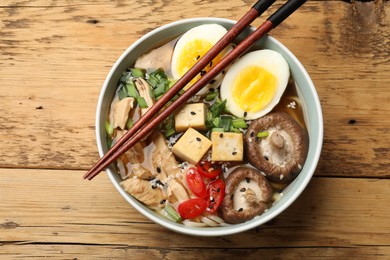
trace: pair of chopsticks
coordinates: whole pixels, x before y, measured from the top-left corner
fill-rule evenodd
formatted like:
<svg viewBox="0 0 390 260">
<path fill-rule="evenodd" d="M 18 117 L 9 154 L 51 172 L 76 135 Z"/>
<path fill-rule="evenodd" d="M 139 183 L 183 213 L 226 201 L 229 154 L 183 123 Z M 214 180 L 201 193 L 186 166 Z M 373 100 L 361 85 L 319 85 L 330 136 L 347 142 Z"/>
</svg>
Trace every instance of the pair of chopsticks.
<svg viewBox="0 0 390 260">
<path fill-rule="evenodd" d="M 201 59 L 162 96 L 133 126 L 126 134 L 122 136 L 108 152 L 84 175 L 84 179 L 90 180 L 97 175 L 139 141 L 195 94 L 225 68 L 252 46 L 258 40 L 271 30 L 276 27 L 303 4 L 307 0 L 289 0 L 274 13 L 260 26 L 244 40 L 240 43 L 218 63 L 180 96 L 169 106 L 164 110 L 160 112 L 161 108 L 167 103 L 205 67 L 230 43 L 252 22 L 273 4 L 276 0 L 259 0 Z"/>
</svg>

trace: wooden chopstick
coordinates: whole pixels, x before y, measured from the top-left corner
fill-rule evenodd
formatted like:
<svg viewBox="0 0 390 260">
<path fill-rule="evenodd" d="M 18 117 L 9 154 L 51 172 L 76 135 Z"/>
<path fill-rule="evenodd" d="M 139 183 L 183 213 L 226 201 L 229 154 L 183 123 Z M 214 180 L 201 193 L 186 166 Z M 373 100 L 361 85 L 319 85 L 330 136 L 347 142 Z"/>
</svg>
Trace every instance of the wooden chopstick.
<svg viewBox="0 0 390 260">
<path fill-rule="evenodd" d="M 260 0 L 251 8 L 249 12 L 242 17 L 213 47 L 167 92 L 163 96 L 160 100 L 153 105 L 144 116 L 140 118 L 136 124 L 84 175 L 84 178 L 90 180 L 93 178 L 134 145 L 183 104 L 223 70 L 227 66 L 246 51 L 251 46 L 268 32 L 277 26 L 303 4 L 307 0 L 290 0 L 286 3 L 273 14 L 260 26 L 244 40 L 239 44 L 209 71 L 180 96 L 169 106 L 159 114 L 160 109 L 169 101 L 194 77 L 221 51 L 243 30 L 258 16 L 267 9 L 275 0 L 262 1 Z"/>
<path fill-rule="evenodd" d="M 170 100 L 202 70 L 210 63 L 215 56 L 219 53 L 230 43 L 252 22 L 273 4 L 277 0 L 259 0 L 215 45 L 188 71 L 159 99 L 133 126 L 127 133 L 118 140 L 115 144 L 83 177 L 90 180 L 89 176 L 95 172 L 97 168 L 107 160 L 111 162 L 105 164 L 109 165 L 115 159 L 111 159 L 111 156 L 133 135 L 154 116 L 158 113 L 163 106 Z"/>
</svg>

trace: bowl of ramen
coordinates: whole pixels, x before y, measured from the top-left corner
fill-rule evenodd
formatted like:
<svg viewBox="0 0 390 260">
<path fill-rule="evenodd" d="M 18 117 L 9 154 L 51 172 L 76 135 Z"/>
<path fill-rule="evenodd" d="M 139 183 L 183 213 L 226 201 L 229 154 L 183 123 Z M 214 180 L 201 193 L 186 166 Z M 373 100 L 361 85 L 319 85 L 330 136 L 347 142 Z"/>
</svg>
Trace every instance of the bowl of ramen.
<svg viewBox="0 0 390 260">
<path fill-rule="evenodd" d="M 113 184 L 126 201 L 152 221 L 177 232 L 197 236 L 217 236 L 238 233 L 261 225 L 275 217 L 292 204 L 305 188 L 313 175 L 320 155 L 323 137 L 323 125 L 321 108 L 315 88 L 307 72 L 295 56 L 281 43 L 271 36 L 265 36 L 232 64 L 224 70 L 188 101 L 112 164 L 106 171 Z M 195 18 L 174 22 L 151 31 L 129 47 L 114 64 L 105 81 L 99 98 L 96 117 L 96 133 L 99 153 L 102 157 L 114 143 L 129 130 L 140 117 L 192 66 L 234 25 L 235 21 L 218 18 Z M 245 30 L 191 81 L 178 95 L 187 89 L 215 65 L 255 28 L 250 27 Z"/>
</svg>

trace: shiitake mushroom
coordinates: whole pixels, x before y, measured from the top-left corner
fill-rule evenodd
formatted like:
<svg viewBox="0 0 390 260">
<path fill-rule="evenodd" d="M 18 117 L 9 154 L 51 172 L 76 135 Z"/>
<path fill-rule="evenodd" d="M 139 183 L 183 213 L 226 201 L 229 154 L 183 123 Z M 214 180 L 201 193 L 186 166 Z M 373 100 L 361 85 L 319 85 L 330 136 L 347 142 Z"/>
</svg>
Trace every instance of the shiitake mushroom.
<svg viewBox="0 0 390 260">
<path fill-rule="evenodd" d="M 231 172 L 225 181 L 226 185 L 224 199 L 221 205 L 221 213 L 224 220 L 228 223 L 232 223 L 232 224 L 245 222 L 264 212 L 268 208 L 268 204 L 272 198 L 273 190 L 266 178 L 258 171 L 256 169 L 248 167 L 238 167 Z"/>
<path fill-rule="evenodd" d="M 289 114 L 282 112 L 274 112 L 253 121 L 250 125 L 244 137 L 245 145 L 245 153 L 249 163 L 261 171 L 265 173 L 269 181 L 286 183 L 292 181 L 298 174 L 301 170 L 306 159 L 308 148 L 308 138 L 307 133 Z"/>
</svg>

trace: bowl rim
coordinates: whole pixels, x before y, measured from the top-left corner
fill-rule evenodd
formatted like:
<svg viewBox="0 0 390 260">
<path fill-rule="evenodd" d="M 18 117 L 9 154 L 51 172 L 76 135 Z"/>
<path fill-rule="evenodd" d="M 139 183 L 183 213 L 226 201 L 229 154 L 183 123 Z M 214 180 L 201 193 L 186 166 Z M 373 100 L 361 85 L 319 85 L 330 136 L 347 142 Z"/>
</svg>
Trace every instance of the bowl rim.
<svg viewBox="0 0 390 260">
<path fill-rule="evenodd" d="M 269 221 L 280 214 L 294 202 L 307 186 L 313 175 L 317 166 L 321 152 L 323 140 L 323 119 L 321 105 L 314 85 L 309 75 L 304 67 L 292 52 L 283 44 L 271 36 L 267 35 L 265 37 L 284 51 L 295 64 L 304 77 L 305 81 L 309 87 L 311 97 L 312 97 L 316 111 L 309 111 L 317 121 L 315 136 L 316 140 L 314 148 L 310 140 L 309 152 L 312 149 L 313 157 L 310 165 L 306 164 L 304 166 L 308 173 L 300 179 L 301 184 L 296 189 L 292 195 L 284 198 L 284 202 L 280 204 L 278 202 L 278 207 L 274 210 L 270 210 L 251 220 L 240 224 L 218 227 L 205 227 L 195 228 L 175 223 L 158 215 L 128 194 L 120 185 L 116 178 L 116 173 L 110 168 L 106 169 L 106 173 L 113 184 L 125 200 L 129 203 L 139 212 L 154 222 L 166 228 L 179 233 L 196 236 L 220 236 L 229 235 L 242 232 L 259 226 Z M 169 28 L 179 26 L 183 26 L 183 24 L 206 23 L 221 23 L 234 24 L 238 21 L 224 18 L 212 17 L 199 17 L 195 18 L 183 19 L 166 24 L 147 33 L 132 44 L 124 51 L 114 64 L 105 79 L 98 99 L 95 122 L 96 134 L 96 140 L 100 157 L 104 155 L 103 143 L 101 139 L 103 128 L 101 122 L 101 109 L 104 102 L 104 98 L 111 78 L 118 67 L 129 54 L 132 51 L 146 39 Z M 253 26 L 249 27 L 253 30 Z"/>
</svg>

